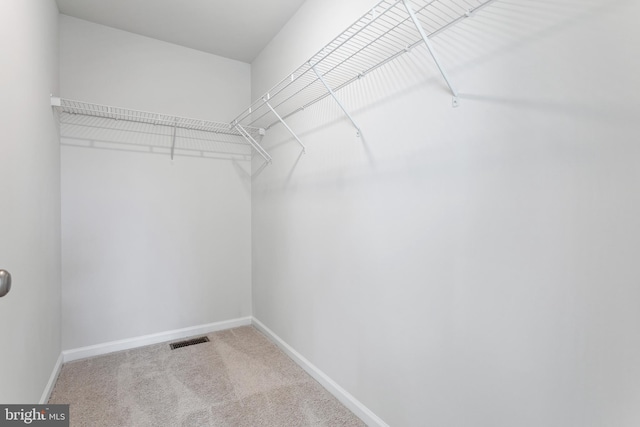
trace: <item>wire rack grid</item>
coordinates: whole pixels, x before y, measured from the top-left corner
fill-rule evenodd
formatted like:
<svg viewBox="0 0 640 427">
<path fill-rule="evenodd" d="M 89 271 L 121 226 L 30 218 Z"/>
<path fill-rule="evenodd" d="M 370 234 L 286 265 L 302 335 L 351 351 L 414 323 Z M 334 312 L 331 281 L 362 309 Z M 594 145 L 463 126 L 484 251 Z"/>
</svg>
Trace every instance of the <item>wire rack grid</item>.
<svg viewBox="0 0 640 427">
<path fill-rule="evenodd" d="M 239 131 L 228 123 L 175 116 L 159 113 L 149 112 L 130 109 L 120 107 L 110 106 L 60 98 L 53 105 L 60 113 L 75 114 L 87 116 L 126 121 L 191 130 L 216 133 L 242 137 Z M 260 131 L 258 128 L 250 127 L 243 127 L 252 135 L 259 135 Z"/>
<path fill-rule="evenodd" d="M 231 123 L 268 129 L 280 121 L 275 115 L 269 106 L 278 111 L 283 120 L 303 110 L 330 95 L 323 83 L 322 78 L 335 92 L 409 51 L 424 41 L 411 17 L 403 0 L 382 0 L 346 30 L 238 115 Z M 496 0 L 411 0 L 410 4 L 418 20 L 429 38 L 433 37 Z"/>
</svg>

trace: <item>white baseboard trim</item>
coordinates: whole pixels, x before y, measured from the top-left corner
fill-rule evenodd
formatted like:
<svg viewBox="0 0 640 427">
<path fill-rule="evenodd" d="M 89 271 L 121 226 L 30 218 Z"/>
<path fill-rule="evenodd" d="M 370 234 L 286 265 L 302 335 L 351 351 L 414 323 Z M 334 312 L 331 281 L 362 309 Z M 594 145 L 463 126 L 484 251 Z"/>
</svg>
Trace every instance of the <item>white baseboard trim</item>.
<svg viewBox="0 0 640 427">
<path fill-rule="evenodd" d="M 48 382 L 46 386 L 40 399 L 39 404 L 46 404 L 48 401 L 53 390 L 53 388 L 59 375 L 63 362 L 63 355 L 61 352 L 54 367 Z"/>
<path fill-rule="evenodd" d="M 63 361 L 64 363 L 72 361 L 111 353 L 164 342 L 188 337 L 243 326 L 252 325 L 252 317 L 240 318 L 174 330 L 153 334 L 132 338 L 104 343 L 75 349 L 66 350 L 62 352 Z"/>
<path fill-rule="evenodd" d="M 390 427 L 386 423 L 353 396 L 344 389 L 323 372 L 310 362 L 257 319 L 253 317 L 252 322 L 255 327 L 263 333 L 277 345 L 312 377 L 364 422 L 369 426 L 374 427 Z"/>
</svg>

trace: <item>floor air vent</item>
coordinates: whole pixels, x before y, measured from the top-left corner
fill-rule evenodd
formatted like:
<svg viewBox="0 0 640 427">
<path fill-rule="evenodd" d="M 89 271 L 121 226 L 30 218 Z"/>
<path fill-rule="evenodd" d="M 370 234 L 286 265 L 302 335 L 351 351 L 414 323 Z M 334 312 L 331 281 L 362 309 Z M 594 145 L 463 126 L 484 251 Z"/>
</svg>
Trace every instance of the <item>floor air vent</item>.
<svg viewBox="0 0 640 427">
<path fill-rule="evenodd" d="M 202 343 L 209 342 L 209 341 L 208 337 L 204 337 L 196 338 L 178 342 L 170 344 L 171 349 L 173 350 L 175 349 Z"/>
</svg>

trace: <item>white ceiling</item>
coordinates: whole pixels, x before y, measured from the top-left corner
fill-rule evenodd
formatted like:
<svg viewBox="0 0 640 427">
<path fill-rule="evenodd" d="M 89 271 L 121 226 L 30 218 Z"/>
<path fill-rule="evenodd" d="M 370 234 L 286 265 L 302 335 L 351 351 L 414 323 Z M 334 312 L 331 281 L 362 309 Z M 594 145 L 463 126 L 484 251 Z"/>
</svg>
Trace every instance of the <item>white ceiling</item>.
<svg viewBox="0 0 640 427">
<path fill-rule="evenodd" d="M 298 9 L 305 0 L 60 0 L 56 0 L 61 13 L 100 24 L 191 48 L 250 63 Z"/>
</svg>

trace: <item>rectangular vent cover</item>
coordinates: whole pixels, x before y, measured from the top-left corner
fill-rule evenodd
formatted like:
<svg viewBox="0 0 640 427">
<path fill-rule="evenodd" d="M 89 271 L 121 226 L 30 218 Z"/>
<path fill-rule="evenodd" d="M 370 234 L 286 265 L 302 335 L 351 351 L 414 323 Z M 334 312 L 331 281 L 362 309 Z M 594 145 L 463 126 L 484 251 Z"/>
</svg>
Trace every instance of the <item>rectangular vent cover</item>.
<svg viewBox="0 0 640 427">
<path fill-rule="evenodd" d="M 208 337 L 204 337 L 196 338 L 178 342 L 170 344 L 171 349 L 173 350 L 179 348 L 193 345 L 202 343 L 209 342 L 209 341 Z"/>
</svg>

